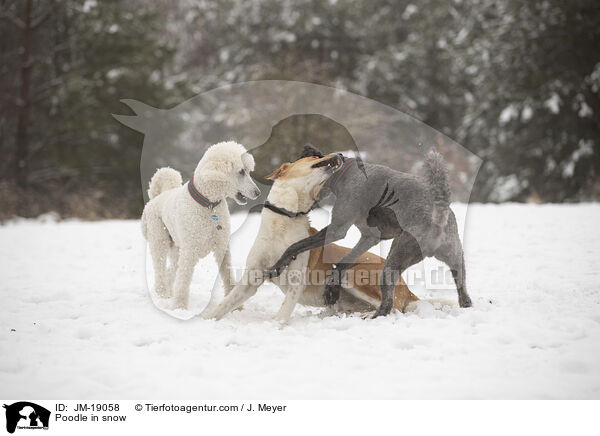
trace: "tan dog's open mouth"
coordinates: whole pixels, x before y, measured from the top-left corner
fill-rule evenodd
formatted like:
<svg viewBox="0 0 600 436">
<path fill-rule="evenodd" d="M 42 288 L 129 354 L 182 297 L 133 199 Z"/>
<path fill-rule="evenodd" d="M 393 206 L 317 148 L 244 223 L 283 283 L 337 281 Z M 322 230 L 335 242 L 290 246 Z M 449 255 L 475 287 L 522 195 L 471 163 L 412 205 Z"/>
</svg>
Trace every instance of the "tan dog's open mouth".
<svg viewBox="0 0 600 436">
<path fill-rule="evenodd" d="M 326 160 L 323 160 L 313 165 L 312 164 L 312 168 L 327 167 L 328 171 L 329 170 L 335 171 L 342 163 L 342 158 L 338 155 L 336 155 L 331 158 Z"/>
<path fill-rule="evenodd" d="M 326 167 L 326 170 L 331 174 L 327 177 L 312 189 L 311 195 L 314 201 L 320 200 L 320 195 L 325 183 L 329 180 L 329 176 L 333 175 L 336 170 L 340 168 L 343 163 L 343 161 L 340 155 L 337 155 L 329 159 L 324 160 L 313 165 L 312 168 Z"/>
</svg>

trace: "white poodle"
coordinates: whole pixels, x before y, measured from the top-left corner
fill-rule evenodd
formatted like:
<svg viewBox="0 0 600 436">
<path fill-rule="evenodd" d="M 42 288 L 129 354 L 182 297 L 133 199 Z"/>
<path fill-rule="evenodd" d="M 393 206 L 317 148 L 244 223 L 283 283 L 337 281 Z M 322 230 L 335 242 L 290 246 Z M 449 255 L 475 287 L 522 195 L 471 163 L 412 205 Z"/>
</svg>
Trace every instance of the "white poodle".
<svg viewBox="0 0 600 436">
<path fill-rule="evenodd" d="M 150 200 L 145 206 L 142 216 L 142 233 L 148 241 L 155 272 L 155 285 L 157 294 L 163 298 L 175 297 L 174 308 L 188 309 L 189 288 L 195 266 L 200 259 L 213 251 L 227 295 L 234 285 L 229 248 L 230 220 L 226 197 L 232 198 L 240 205 L 246 204 L 248 198 L 256 199 L 261 193 L 249 175 L 254 168 L 254 159 L 241 144 L 229 141 L 213 145 L 205 153 L 194 172 L 192 179 L 183 185 L 180 173 L 170 168 L 159 168 L 151 179 L 148 192 Z"/>
</svg>

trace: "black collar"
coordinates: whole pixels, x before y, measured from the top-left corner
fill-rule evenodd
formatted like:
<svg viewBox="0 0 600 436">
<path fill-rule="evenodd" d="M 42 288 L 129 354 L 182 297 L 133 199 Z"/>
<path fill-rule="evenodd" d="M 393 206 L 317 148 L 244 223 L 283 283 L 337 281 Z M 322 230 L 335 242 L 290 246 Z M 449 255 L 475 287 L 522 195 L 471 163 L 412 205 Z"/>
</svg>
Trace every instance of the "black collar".
<svg viewBox="0 0 600 436">
<path fill-rule="evenodd" d="M 199 192 L 194 185 L 193 175 L 188 184 L 188 190 L 192 198 L 199 204 L 204 207 L 211 209 L 215 207 L 220 204 L 221 200 L 215 201 L 216 202 L 211 201 Z"/>
<path fill-rule="evenodd" d="M 299 216 L 306 215 L 313 209 L 314 209 L 317 203 L 316 202 L 312 205 L 310 209 L 306 211 L 294 212 L 288 210 L 284 208 L 279 207 L 265 200 L 264 207 L 276 213 L 287 217 L 294 218 Z"/>
</svg>

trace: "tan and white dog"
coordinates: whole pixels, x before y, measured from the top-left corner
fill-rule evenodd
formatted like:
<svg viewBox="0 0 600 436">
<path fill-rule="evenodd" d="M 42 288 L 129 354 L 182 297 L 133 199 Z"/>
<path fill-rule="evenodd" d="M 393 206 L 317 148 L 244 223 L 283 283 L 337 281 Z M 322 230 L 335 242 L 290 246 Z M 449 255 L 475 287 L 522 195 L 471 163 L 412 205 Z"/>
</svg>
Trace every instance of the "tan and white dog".
<svg viewBox="0 0 600 436">
<path fill-rule="evenodd" d="M 286 163 L 266 178 L 274 181 L 268 197 L 268 207 L 263 208 L 259 232 L 247 259 L 246 267 L 242 279 L 219 305 L 204 314 L 204 318 L 220 318 L 240 306 L 257 292 L 259 286 L 264 282 L 263 271 L 275 262 L 290 245 L 316 232 L 311 226 L 307 214 L 317 200 L 322 187 L 341 162 L 337 154 L 331 154 L 321 158 L 310 156 L 291 163 Z M 315 307 L 324 307 L 324 281 L 333 264 L 341 259 L 351 249 L 331 244 L 301 254 L 290 264 L 285 273 L 272 281 L 285 293 L 285 298 L 276 318 L 280 323 L 287 323 L 297 303 Z M 352 270 L 356 273 L 334 308 L 338 311 L 365 312 L 378 308 L 381 300 L 378 273 L 386 260 L 371 253 L 366 253 L 358 259 Z M 419 300 L 410 291 L 401 278 L 394 292 L 394 307 L 403 312 L 409 302 Z"/>
</svg>

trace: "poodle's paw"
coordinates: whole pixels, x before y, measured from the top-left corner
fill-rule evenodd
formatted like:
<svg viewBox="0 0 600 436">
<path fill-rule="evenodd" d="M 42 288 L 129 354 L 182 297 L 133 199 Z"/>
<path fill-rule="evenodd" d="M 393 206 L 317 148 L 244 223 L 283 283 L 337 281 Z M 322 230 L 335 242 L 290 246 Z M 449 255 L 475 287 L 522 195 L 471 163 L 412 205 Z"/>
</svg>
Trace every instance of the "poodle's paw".
<svg viewBox="0 0 600 436">
<path fill-rule="evenodd" d="M 188 305 L 187 301 L 177 300 L 173 303 L 172 310 L 188 310 Z"/>
</svg>

